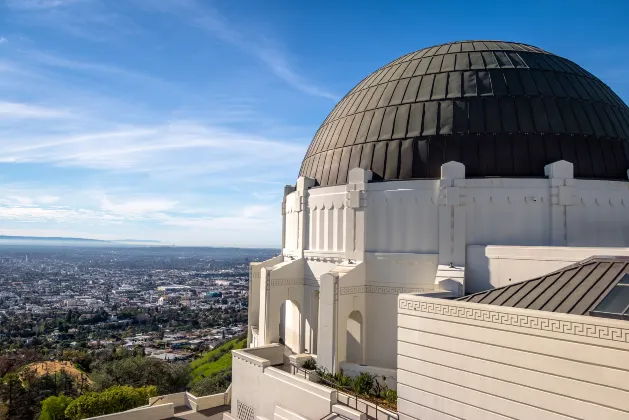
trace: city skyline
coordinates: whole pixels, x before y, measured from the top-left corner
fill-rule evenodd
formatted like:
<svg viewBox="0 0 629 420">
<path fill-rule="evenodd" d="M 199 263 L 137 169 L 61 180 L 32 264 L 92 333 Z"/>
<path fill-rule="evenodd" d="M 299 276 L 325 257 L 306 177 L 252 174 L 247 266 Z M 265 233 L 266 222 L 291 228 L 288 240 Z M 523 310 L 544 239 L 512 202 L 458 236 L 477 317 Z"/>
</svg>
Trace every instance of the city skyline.
<svg viewBox="0 0 629 420">
<path fill-rule="evenodd" d="M 598 76 L 627 102 L 629 85 L 624 74 L 628 59 L 620 54 L 629 37 L 621 21 L 625 4 L 588 10 L 587 2 L 572 3 L 568 10 L 560 1 L 522 10 L 513 4 L 488 3 L 467 11 L 462 3 L 445 11 L 437 4 L 419 4 L 412 7 L 418 18 L 411 24 L 402 24 L 410 9 L 366 3 L 358 10 L 350 3 L 327 3 L 328 12 L 311 3 L 297 5 L 284 1 L 259 2 L 148 1 L 136 0 L 119 5 L 96 0 L 9 0 L 0 5 L 0 218 L 2 235 L 55 236 L 118 240 L 132 238 L 184 245 L 275 247 L 280 243 L 281 228 L 280 207 L 282 185 L 295 183 L 296 171 L 317 128 L 338 100 L 362 77 L 400 55 L 439 43 L 470 38 L 501 39 L 529 43 L 575 61 Z M 498 4 L 513 10 L 512 20 L 497 19 Z M 413 27 L 422 26 L 421 36 Z"/>
</svg>

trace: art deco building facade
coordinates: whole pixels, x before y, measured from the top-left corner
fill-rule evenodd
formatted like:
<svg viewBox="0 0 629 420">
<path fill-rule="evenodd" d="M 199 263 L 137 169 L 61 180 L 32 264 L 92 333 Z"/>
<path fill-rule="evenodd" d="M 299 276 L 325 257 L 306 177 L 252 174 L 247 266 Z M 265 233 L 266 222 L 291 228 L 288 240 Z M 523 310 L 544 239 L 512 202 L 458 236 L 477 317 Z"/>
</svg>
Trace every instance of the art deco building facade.
<svg viewBox="0 0 629 420">
<path fill-rule="evenodd" d="M 283 247 L 281 256 L 251 266 L 248 349 L 234 352 L 231 419 L 241 420 L 280 419 L 364 418 L 366 414 L 346 407 L 343 393 L 286 372 L 286 362 L 312 357 L 326 370 L 354 375 L 366 371 L 385 377 L 398 394 L 397 412 L 370 412 L 369 417 L 424 419 L 629 419 L 629 326 L 626 312 L 629 300 L 629 208 L 629 108 L 607 85 L 573 62 L 530 45 L 491 41 L 464 41 L 435 46 L 402 56 L 366 77 L 339 102 L 317 131 L 305 157 L 295 186 L 286 186 L 282 208 Z"/>
</svg>

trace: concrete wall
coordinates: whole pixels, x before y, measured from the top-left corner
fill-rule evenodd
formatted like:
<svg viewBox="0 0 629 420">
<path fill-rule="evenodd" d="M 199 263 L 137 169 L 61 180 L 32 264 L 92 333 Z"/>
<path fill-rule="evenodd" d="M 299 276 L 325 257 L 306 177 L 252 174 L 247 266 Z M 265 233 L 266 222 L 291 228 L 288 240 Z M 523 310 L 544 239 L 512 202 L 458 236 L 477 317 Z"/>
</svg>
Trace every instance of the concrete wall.
<svg viewBox="0 0 629 420">
<path fill-rule="evenodd" d="M 607 419 L 629 419 L 629 332 L 626 322 L 596 318 L 441 300 L 401 294 L 398 304 L 398 409 L 401 419 Z"/>
<path fill-rule="evenodd" d="M 331 412 L 331 407 L 337 400 L 337 394 L 335 390 L 316 384 L 299 377 L 272 367 L 270 360 L 259 356 L 263 355 L 277 360 L 283 358 L 283 351 L 281 346 L 269 346 L 261 353 L 255 349 L 233 351 L 231 417 L 241 420 L 254 420 L 258 418 L 272 419 L 278 406 L 304 417 L 312 419 L 321 419 Z"/>
<path fill-rule="evenodd" d="M 434 223 L 438 217 L 438 207 L 437 202 L 438 180 L 423 180 L 419 181 L 389 182 L 369 184 L 365 193 L 366 199 L 365 222 L 365 250 L 372 252 L 419 253 L 435 253 L 438 249 L 438 223 Z"/>
<path fill-rule="evenodd" d="M 252 344 L 251 326 L 258 326 L 260 307 L 260 296 L 261 274 L 262 268 L 268 268 L 280 263 L 284 260 L 281 255 L 272 258 L 263 262 L 250 263 L 249 284 L 248 316 L 249 327 L 248 330 L 248 346 Z"/>
<path fill-rule="evenodd" d="M 503 246 L 493 246 L 469 245 L 467 251 L 466 290 L 469 294 L 513 283 L 538 277 L 593 256 L 629 256 L 629 248 L 591 247 Z"/>
</svg>

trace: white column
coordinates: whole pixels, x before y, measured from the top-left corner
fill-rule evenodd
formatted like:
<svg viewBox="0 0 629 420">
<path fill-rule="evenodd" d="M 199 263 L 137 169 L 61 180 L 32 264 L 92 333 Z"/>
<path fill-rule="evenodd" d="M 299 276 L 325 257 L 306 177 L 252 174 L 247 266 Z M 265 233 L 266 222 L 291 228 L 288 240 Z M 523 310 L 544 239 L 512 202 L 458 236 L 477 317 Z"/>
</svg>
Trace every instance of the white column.
<svg viewBox="0 0 629 420">
<path fill-rule="evenodd" d="M 317 343 L 317 363 L 331 372 L 336 372 L 338 366 L 337 343 L 338 307 L 338 276 L 327 273 L 322 275 L 320 281 L 318 334 Z"/>
<path fill-rule="evenodd" d="M 450 291 L 460 296 L 465 291 L 464 277 L 466 249 L 465 200 L 465 166 L 459 162 L 451 161 L 442 165 L 438 199 L 439 206 L 438 215 L 439 244 L 438 267 L 435 280 L 435 285 L 438 289 Z"/>
<path fill-rule="evenodd" d="M 307 205 L 308 193 L 308 189 L 315 185 L 315 179 L 306 177 L 299 177 L 296 184 L 296 192 L 297 190 L 295 208 L 297 210 L 298 219 L 297 248 L 299 253 L 298 258 L 303 258 L 303 251 L 308 248 L 309 228 L 308 210 Z"/>
<path fill-rule="evenodd" d="M 295 187 L 291 185 L 286 185 L 284 188 L 284 194 L 282 202 L 282 250 L 284 250 L 286 246 L 286 209 L 286 201 L 288 195 L 295 191 Z"/>
<path fill-rule="evenodd" d="M 550 246 L 568 246 L 567 205 L 568 206 L 573 205 L 574 185 L 574 173 L 573 164 L 567 161 L 561 160 L 545 166 L 545 174 L 549 179 L 551 203 L 550 214 Z"/>
<path fill-rule="evenodd" d="M 371 171 L 360 168 L 355 168 L 349 171 L 348 180 L 346 187 L 346 193 L 345 232 L 345 253 L 347 258 L 360 261 L 364 261 L 365 243 L 365 226 L 366 188 L 367 184 L 372 178 L 373 174 Z"/>
<path fill-rule="evenodd" d="M 260 284 L 259 288 L 260 292 L 260 297 L 258 329 L 258 335 L 259 345 L 263 345 L 270 344 L 270 341 L 268 337 L 268 325 L 270 298 L 270 270 L 263 268 L 260 271 L 260 275 L 259 280 Z"/>
</svg>

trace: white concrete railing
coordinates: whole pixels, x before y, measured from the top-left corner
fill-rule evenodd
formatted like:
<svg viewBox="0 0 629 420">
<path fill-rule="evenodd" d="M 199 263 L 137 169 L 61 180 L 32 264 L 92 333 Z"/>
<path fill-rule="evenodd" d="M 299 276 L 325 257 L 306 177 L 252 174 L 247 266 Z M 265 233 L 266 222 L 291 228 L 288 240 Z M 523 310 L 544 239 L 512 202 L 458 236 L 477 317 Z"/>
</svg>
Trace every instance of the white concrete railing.
<svg viewBox="0 0 629 420">
<path fill-rule="evenodd" d="M 93 417 L 86 420 L 164 420 L 174 417 L 174 409 L 175 405 L 171 402 L 166 404 L 161 404 L 153 406 L 145 406 L 123 412 L 110 414 L 102 416 Z"/>
<path fill-rule="evenodd" d="M 231 384 L 225 392 L 201 397 L 197 397 L 188 392 L 183 392 L 150 398 L 149 405 L 159 403 L 160 405 L 167 404 L 171 404 L 175 407 L 179 407 L 184 406 L 189 408 L 194 411 L 200 411 L 225 405 L 229 405 L 231 402 Z"/>
<path fill-rule="evenodd" d="M 233 418 L 241 410 L 245 410 L 255 418 L 274 418 L 275 408 L 279 406 L 305 418 L 322 418 L 331 413 L 331 406 L 337 402 L 337 391 L 309 381 L 274 367 L 272 365 L 282 365 L 284 358 L 284 346 L 277 344 L 266 346 L 232 351 L 233 360 L 232 371 L 233 384 L 231 401 L 231 413 Z"/>
</svg>

